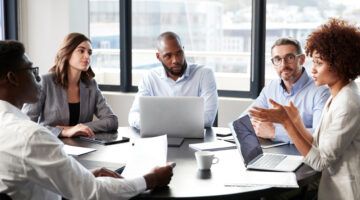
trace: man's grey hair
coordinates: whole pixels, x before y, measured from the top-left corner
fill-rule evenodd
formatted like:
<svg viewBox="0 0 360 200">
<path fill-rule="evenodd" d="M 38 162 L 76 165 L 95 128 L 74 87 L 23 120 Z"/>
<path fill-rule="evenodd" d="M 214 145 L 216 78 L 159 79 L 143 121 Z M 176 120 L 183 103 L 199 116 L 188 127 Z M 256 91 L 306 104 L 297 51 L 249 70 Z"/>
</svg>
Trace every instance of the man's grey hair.
<svg viewBox="0 0 360 200">
<path fill-rule="evenodd" d="M 159 35 L 157 38 L 156 46 L 157 50 L 163 49 L 162 48 L 162 41 L 166 40 L 170 40 L 173 39 L 177 40 L 178 44 L 182 47 L 181 39 L 180 38 L 176 33 L 168 31 L 169 32 L 165 32 Z"/>
<path fill-rule="evenodd" d="M 272 51 L 274 47 L 284 45 L 292 45 L 296 47 L 297 54 L 302 54 L 303 52 L 299 41 L 294 38 L 287 37 L 285 38 L 280 38 L 276 40 L 271 48 L 271 52 Z"/>
</svg>

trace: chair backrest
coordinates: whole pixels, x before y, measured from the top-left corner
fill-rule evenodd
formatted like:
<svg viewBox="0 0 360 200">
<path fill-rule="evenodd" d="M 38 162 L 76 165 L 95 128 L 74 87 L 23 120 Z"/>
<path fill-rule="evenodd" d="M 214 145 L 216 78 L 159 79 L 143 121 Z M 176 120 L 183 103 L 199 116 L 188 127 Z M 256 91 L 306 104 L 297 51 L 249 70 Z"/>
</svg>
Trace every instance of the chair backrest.
<svg viewBox="0 0 360 200">
<path fill-rule="evenodd" d="M 0 200 L 12 200 L 11 197 L 10 197 L 5 193 L 0 193 Z"/>
<path fill-rule="evenodd" d="M 217 111 L 216 116 L 212 127 L 218 127 L 218 113 Z"/>
</svg>

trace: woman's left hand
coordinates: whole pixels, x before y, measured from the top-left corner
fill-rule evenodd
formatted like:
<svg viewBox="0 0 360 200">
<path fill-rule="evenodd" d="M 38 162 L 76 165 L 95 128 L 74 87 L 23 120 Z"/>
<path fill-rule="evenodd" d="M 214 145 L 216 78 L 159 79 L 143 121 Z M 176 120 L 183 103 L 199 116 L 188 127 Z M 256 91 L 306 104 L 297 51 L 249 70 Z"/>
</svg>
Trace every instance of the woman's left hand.
<svg viewBox="0 0 360 200">
<path fill-rule="evenodd" d="M 281 105 L 274 101 L 275 100 L 270 99 L 269 101 L 273 106 L 274 107 L 270 109 L 266 109 L 257 107 L 253 107 L 253 108 L 249 110 L 249 112 L 252 118 L 257 121 L 264 122 L 283 123 L 287 120 L 289 119 L 285 106 Z"/>
</svg>

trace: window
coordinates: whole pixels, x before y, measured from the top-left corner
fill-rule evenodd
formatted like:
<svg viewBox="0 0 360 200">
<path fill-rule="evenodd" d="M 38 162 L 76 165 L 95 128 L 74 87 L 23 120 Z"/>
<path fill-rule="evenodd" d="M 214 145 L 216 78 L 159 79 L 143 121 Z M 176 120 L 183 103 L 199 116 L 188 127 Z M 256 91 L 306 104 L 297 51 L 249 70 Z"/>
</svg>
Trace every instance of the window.
<svg viewBox="0 0 360 200">
<path fill-rule="evenodd" d="M 4 24 L 4 16 L 5 18 L 4 9 L 3 0 L 0 0 L 0 40 L 4 40 L 5 39 Z"/>
<path fill-rule="evenodd" d="M 360 17 L 360 4 L 356 1 L 352 1 L 348 0 L 344 1 L 330 0 L 323 0 L 291 1 L 267 0 L 266 9 L 267 7 L 266 44 L 265 51 L 266 49 L 265 69 L 266 73 L 265 77 L 267 81 L 278 77 L 271 63 L 271 47 L 275 40 L 281 37 L 292 37 L 298 39 L 304 49 L 307 36 L 317 27 L 327 21 L 331 17 L 340 17 L 354 23 L 356 23 Z M 308 69 L 312 67 L 311 59 L 307 58 L 304 66 Z"/>
<path fill-rule="evenodd" d="M 254 14 L 254 2 L 262 4 L 262 0 L 200 0 L 196 1 L 188 0 L 134 0 L 130 1 L 122 0 L 89 0 L 90 37 L 93 43 L 94 53 L 92 65 L 101 88 L 108 90 L 136 91 L 136 87 L 146 71 L 152 68 L 161 66 L 156 58 L 155 41 L 157 36 L 164 31 L 172 31 L 177 33 L 181 38 L 185 47 L 185 53 L 188 63 L 194 62 L 214 70 L 220 95 L 251 97 L 257 96 L 255 87 L 261 87 L 261 79 L 254 72 L 254 62 L 260 62 L 252 57 L 254 36 L 253 31 L 254 26 L 252 22 L 257 15 Z M 257 51 L 263 51 L 257 47 Z M 263 54 L 255 53 L 260 56 Z"/>
<path fill-rule="evenodd" d="M 0 39 L 8 39 L 17 40 L 18 38 L 18 30 L 17 23 L 18 25 L 17 14 L 17 0 L 8 1 L 0 0 Z"/>
<path fill-rule="evenodd" d="M 250 75 L 251 67 L 250 62 L 251 40 L 251 29 L 252 5 L 251 0 L 236 1 L 194 0 L 155 0 L 151 1 L 145 0 L 132 0 L 132 7 L 132 84 L 137 85 L 143 74 L 149 69 L 161 66 L 155 55 L 155 41 L 157 36 L 161 33 L 167 31 L 173 31 L 179 35 L 185 48 L 185 55 L 188 62 L 200 64 L 212 69 L 215 73 L 217 84 L 219 90 L 250 91 Z"/>
<path fill-rule="evenodd" d="M 90 0 L 89 8 L 90 34 L 90 38 L 92 42 L 93 52 L 92 63 L 92 67 L 96 75 L 96 79 L 100 84 L 111 85 L 120 85 L 120 36 L 119 13 L 119 0 Z"/>
</svg>

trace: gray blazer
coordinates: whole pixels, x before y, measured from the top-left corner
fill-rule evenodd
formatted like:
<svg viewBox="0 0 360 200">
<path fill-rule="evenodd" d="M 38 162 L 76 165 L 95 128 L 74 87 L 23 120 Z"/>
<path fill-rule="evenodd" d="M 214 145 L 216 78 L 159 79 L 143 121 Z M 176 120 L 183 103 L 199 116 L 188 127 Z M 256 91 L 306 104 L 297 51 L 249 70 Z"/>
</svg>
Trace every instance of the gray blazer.
<svg viewBox="0 0 360 200">
<path fill-rule="evenodd" d="M 40 99 L 37 103 L 31 104 L 24 104 L 22 111 L 28 115 L 32 120 L 48 128 L 54 135 L 58 136 L 62 129 L 55 127 L 59 125 L 65 126 L 69 125 L 69 110 L 67 98 L 67 91 L 61 86 L 54 82 L 54 75 L 51 73 L 42 76 L 42 82 L 41 80 L 42 90 Z M 93 78 L 88 85 L 80 81 L 80 109 L 79 122 L 89 127 L 95 132 L 103 132 L 117 130 L 118 126 L 118 121 L 117 117 L 113 112 L 101 93 L 95 80 Z M 98 120 L 93 121 L 94 114 Z"/>
</svg>

